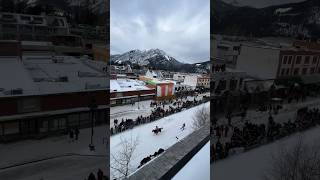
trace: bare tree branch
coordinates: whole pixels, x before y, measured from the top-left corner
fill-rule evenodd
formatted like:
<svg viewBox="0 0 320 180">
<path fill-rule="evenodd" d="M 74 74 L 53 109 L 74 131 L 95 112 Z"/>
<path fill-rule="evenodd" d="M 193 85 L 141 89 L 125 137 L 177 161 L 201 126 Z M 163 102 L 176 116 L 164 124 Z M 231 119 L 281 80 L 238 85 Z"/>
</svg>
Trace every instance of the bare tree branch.
<svg viewBox="0 0 320 180">
<path fill-rule="evenodd" d="M 287 148 L 282 148 L 278 154 L 273 157 L 273 161 L 270 167 L 263 177 L 266 180 L 320 180 L 320 149 L 318 144 L 314 142 L 314 145 L 308 145 L 302 143 L 302 139 L 300 138 L 297 144 L 293 147 L 291 149 Z"/>
<path fill-rule="evenodd" d="M 132 171 L 133 173 L 133 169 L 130 163 L 131 163 L 132 158 L 135 150 L 138 145 L 139 139 L 138 141 L 138 137 L 134 138 L 132 135 L 129 139 L 128 137 L 127 139 L 122 137 L 120 138 L 121 142 L 121 149 L 115 154 L 111 154 L 111 159 L 112 159 L 110 168 L 116 171 L 116 173 L 112 175 L 114 176 L 118 179 L 122 179 L 128 177 L 128 176 Z"/>
<path fill-rule="evenodd" d="M 196 113 L 193 118 L 193 122 L 192 126 L 194 130 L 200 129 L 202 127 L 208 125 L 209 127 L 210 123 L 210 112 L 209 108 L 208 108 L 204 106 L 200 108 Z"/>
</svg>

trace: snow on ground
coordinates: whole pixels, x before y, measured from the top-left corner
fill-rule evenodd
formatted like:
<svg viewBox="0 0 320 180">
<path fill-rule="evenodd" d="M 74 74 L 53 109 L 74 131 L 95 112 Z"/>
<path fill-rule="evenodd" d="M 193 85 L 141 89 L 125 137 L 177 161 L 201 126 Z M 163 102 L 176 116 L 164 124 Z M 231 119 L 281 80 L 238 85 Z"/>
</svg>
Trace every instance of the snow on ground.
<svg viewBox="0 0 320 180">
<path fill-rule="evenodd" d="M 171 179 L 174 180 L 193 180 L 197 179 L 206 180 L 210 180 L 210 140 L 190 161 Z"/>
<path fill-rule="evenodd" d="M 178 137 L 180 141 L 182 139 L 194 131 L 192 127 L 193 119 L 194 115 L 200 108 L 205 107 L 209 108 L 210 104 L 208 101 L 207 103 L 200 105 L 178 113 L 174 114 L 153 122 L 136 127 L 134 129 L 125 131 L 125 132 L 115 135 L 110 138 L 110 153 L 116 155 L 122 148 L 121 143 L 121 139 L 130 139 L 131 137 L 139 139 L 139 143 L 137 146 L 131 162 L 132 167 L 137 168 L 139 165 L 141 160 L 146 157 L 152 154 L 160 148 L 167 149 L 178 141 L 175 137 Z M 158 135 L 154 135 L 151 130 L 155 128 L 155 126 L 162 127 L 163 131 Z M 186 125 L 186 129 L 181 132 L 180 128 L 184 122 Z M 111 178 L 115 178 L 112 176 L 118 176 L 111 168 Z M 110 161 L 112 162 L 112 158 Z"/>
<path fill-rule="evenodd" d="M 296 117 L 297 109 L 302 108 L 307 106 L 309 108 L 320 108 L 320 99 L 319 98 L 315 99 L 310 99 L 306 101 L 297 103 L 285 104 L 283 105 L 283 109 L 281 109 L 277 115 L 273 115 L 274 121 L 278 123 L 282 123 L 287 122 L 290 118 L 292 122 L 296 119 Z M 241 120 L 241 117 L 233 117 L 232 120 L 232 125 L 235 126 L 242 128 L 243 127 L 246 120 L 253 123 L 258 124 L 263 124 L 267 125 L 268 121 L 269 113 L 267 112 L 258 112 L 254 110 L 247 110 L 247 115 L 244 121 Z M 231 141 L 231 137 L 233 133 L 233 129 L 230 129 L 228 133 L 227 137 L 222 137 L 220 140 L 223 142 Z M 222 117 L 224 118 L 219 119 L 218 123 L 227 125 L 228 122 L 226 118 Z M 218 139 L 214 138 L 213 137 L 212 141 L 214 144 L 217 140 Z"/>
<path fill-rule="evenodd" d="M 273 143 L 262 146 L 241 154 L 235 155 L 223 160 L 221 160 L 211 165 L 211 175 L 213 180 L 235 180 L 239 179 L 256 180 L 263 180 L 262 176 L 270 167 L 272 160 L 272 156 L 277 154 L 283 148 L 290 148 L 297 144 L 302 137 L 302 143 L 310 144 L 314 143 L 320 139 L 320 127 L 318 126 L 304 132 L 294 134 L 288 137 L 278 140 Z"/>
<path fill-rule="evenodd" d="M 136 102 L 133 106 L 131 104 L 127 105 L 111 107 L 110 110 L 110 127 L 113 127 L 114 125 L 114 119 L 118 119 L 120 122 L 122 118 L 126 119 L 126 118 L 135 120 L 138 116 L 147 116 L 151 114 L 151 110 L 155 109 L 152 107 L 150 107 L 150 103 L 154 100 L 147 100 L 145 101 Z M 204 94 L 200 94 L 198 98 L 196 99 L 198 100 L 202 99 L 203 96 L 210 96 L 209 92 Z M 188 99 L 189 100 L 193 100 L 193 97 L 189 96 Z M 165 109 L 169 109 L 169 105 L 165 105 Z"/>
<path fill-rule="evenodd" d="M 72 157 L 66 157 L 54 159 L 36 163 L 26 165 L 12 168 L 4 171 L 0 170 L 0 179 L 7 180 L 85 180 L 88 176 L 91 171 L 96 174 L 99 168 L 106 172 L 108 161 L 105 157 L 70 156 Z"/>
<path fill-rule="evenodd" d="M 96 147 L 96 151 L 93 152 L 89 150 L 88 146 L 90 142 L 91 132 L 91 128 L 84 129 L 80 129 L 79 141 L 69 142 L 69 137 L 66 135 L 55 137 L 51 137 L 39 140 L 26 140 L 18 142 L 6 144 L 0 144 L 0 177 L 7 177 L 6 180 L 13 180 L 26 179 L 35 180 L 45 177 L 45 180 L 68 179 L 71 177 L 78 177 L 78 179 L 83 179 L 92 171 L 99 168 L 106 172 L 108 163 L 107 156 L 107 142 L 102 143 L 104 139 L 108 139 L 106 134 L 108 127 L 106 126 L 94 127 L 94 133 L 93 142 Z M 2 168 L 13 165 L 52 157 L 57 156 L 60 158 L 52 159 L 20 166 L 18 167 L 1 170 Z M 62 156 L 71 153 L 80 155 L 66 156 Z"/>
<path fill-rule="evenodd" d="M 285 13 L 293 9 L 291 8 L 293 7 L 289 7 L 287 8 L 279 8 L 275 10 L 275 14 L 281 13 Z"/>
<path fill-rule="evenodd" d="M 317 99 L 310 99 L 306 101 L 302 102 L 288 104 L 284 104 L 282 109 L 281 109 L 277 115 L 272 114 L 273 117 L 275 122 L 279 123 L 283 123 L 288 121 L 289 119 L 293 122 L 296 118 L 296 114 L 298 109 L 305 107 L 312 108 L 320 108 L 320 98 L 315 98 Z M 269 115 L 268 111 L 264 112 L 258 112 L 254 110 L 248 110 L 244 121 L 241 121 L 241 117 L 233 117 L 232 120 L 232 125 L 236 126 L 241 127 L 244 125 L 245 120 L 247 120 L 250 122 L 257 124 L 267 124 Z M 227 119 L 223 117 L 223 118 L 219 119 L 219 124 L 227 124 Z M 230 132 L 231 136 L 232 132 Z"/>
</svg>

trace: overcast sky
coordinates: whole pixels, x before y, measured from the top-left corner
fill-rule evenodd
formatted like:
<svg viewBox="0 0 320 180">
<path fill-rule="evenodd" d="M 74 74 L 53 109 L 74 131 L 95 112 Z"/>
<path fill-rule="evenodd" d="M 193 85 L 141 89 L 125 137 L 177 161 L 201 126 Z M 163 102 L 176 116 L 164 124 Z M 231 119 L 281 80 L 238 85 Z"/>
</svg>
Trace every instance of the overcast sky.
<svg viewBox="0 0 320 180">
<path fill-rule="evenodd" d="M 229 3 L 236 2 L 240 4 L 238 5 L 245 6 L 249 6 L 259 8 L 267 7 L 267 6 L 283 4 L 288 3 L 292 3 L 305 1 L 307 0 L 222 0 Z"/>
<path fill-rule="evenodd" d="M 147 49 L 158 48 L 163 50 L 178 60 L 178 61 L 190 63 L 205 61 L 209 60 L 210 52 L 210 0 L 111 0 L 110 13 L 110 22 L 111 54 L 117 54 L 126 52 L 133 49 L 138 49 L 142 50 Z"/>
</svg>

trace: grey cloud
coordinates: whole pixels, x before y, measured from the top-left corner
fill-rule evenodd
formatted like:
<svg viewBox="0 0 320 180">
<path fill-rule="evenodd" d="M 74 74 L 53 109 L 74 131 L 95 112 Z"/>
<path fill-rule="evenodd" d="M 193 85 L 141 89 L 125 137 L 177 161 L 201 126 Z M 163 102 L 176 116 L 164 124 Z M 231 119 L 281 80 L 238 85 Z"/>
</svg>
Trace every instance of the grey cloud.
<svg viewBox="0 0 320 180">
<path fill-rule="evenodd" d="M 110 22 L 111 54 L 122 53 L 134 49 L 145 49 L 158 48 L 163 50 L 180 61 L 192 63 L 202 61 L 209 60 L 210 52 L 210 0 L 111 0 L 110 13 L 111 13 Z"/>
</svg>

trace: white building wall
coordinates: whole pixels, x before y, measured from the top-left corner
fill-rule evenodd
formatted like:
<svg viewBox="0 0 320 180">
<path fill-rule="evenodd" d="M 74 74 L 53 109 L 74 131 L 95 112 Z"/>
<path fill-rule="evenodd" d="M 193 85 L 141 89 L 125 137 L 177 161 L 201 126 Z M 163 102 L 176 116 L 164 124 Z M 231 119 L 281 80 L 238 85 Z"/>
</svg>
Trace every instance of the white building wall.
<svg viewBox="0 0 320 180">
<path fill-rule="evenodd" d="M 238 58 L 236 67 L 238 70 L 246 72 L 248 75 L 263 79 L 272 79 L 276 78 L 279 64 L 279 60 L 280 50 L 281 49 L 275 48 L 254 47 L 241 45 L 241 52 Z"/>
<path fill-rule="evenodd" d="M 190 86 L 191 86 L 192 89 L 195 89 L 197 85 L 197 79 L 198 79 L 197 75 L 189 75 L 185 76 L 185 78 L 183 84 Z"/>
<path fill-rule="evenodd" d="M 161 93 L 162 95 L 161 90 L 161 86 L 157 86 L 156 91 L 157 89 L 157 97 L 161 97 Z"/>
</svg>

